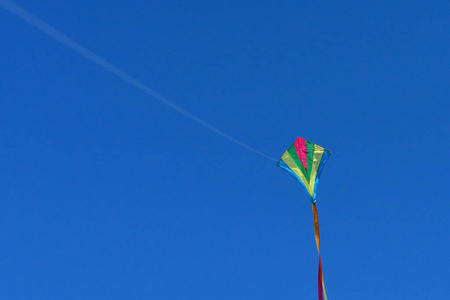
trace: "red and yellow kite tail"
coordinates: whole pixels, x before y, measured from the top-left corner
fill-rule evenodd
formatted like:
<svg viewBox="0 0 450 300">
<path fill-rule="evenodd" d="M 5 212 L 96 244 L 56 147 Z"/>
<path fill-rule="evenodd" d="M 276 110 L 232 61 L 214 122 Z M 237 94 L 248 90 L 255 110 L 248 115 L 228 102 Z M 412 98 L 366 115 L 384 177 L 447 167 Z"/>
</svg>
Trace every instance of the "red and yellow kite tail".
<svg viewBox="0 0 450 300">
<path fill-rule="evenodd" d="M 320 250 L 320 240 L 319 227 L 319 223 L 316 205 L 317 204 L 313 203 L 312 206 L 314 222 L 315 234 L 316 243 L 319 256 L 318 278 L 318 292 L 319 300 L 327 300 L 326 292 L 324 282 L 322 268 Z"/>
</svg>

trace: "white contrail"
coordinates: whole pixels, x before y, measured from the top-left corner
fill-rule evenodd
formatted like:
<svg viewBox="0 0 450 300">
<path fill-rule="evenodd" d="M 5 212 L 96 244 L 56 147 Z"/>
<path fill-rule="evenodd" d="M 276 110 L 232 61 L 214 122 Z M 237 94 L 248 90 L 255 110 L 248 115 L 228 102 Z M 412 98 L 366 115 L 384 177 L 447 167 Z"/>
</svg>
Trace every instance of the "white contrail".
<svg viewBox="0 0 450 300">
<path fill-rule="evenodd" d="M 96 64 L 102 68 L 135 87 L 156 100 L 166 105 L 181 114 L 196 122 L 202 126 L 238 145 L 248 150 L 273 161 L 278 161 L 273 158 L 236 139 L 222 131 L 200 118 L 187 111 L 183 108 L 154 91 L 144 84 L 129 75 L 117 67 L 83 46 L 37 17 L 12 1 L 6 0 L 0 0 L 0 6 L 37 29 L 46 34 L 70 49 Z"/>
</svg>

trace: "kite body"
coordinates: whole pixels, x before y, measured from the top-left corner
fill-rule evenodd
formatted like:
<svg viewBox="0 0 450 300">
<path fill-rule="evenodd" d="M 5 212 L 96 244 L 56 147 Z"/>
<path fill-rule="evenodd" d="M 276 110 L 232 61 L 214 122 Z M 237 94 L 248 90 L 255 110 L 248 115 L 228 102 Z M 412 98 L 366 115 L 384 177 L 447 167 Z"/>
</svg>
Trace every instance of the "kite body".
<svg viewBox="0 0 450 300">
<path fill-rule="evenodd" d="M 316 244 L 319 255 L 318 286 L 318 292 L 319 300 L 327 299 L 323 277 L 320 250 L 320 243 L 319 224 L 316 203 L 316 191 L 318 184 L 320 175 L 326 162 L 331 154 L 331 152 L 311 142 L 305 140 L 301 138 L 297 138 L 292 146 L 286 151 L 278 162 L 277 165 L 284 169 L 297 179 L 304 187 L 311 198 L 314 222 Z"/>
<path fill-rule="evenodd" d="M 310 196 L 312 203 L 316 203 L 316 191 L 320 175 L 325 164 L 330 156 L 331 152 L 311 142 L 305 140 L 301 138 L 297 138 L 293 145 L 285 152 L 277 164 L 279 166 L 287 171 L 299 181 L 300 181 Z"/>
</svg>

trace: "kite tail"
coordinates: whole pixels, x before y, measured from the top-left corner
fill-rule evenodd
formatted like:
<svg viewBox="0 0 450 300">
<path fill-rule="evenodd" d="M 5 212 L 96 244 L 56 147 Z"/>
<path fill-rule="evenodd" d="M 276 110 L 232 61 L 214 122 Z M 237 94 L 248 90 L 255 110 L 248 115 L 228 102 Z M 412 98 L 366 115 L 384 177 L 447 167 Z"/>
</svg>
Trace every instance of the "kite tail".
<svg viewBox="0 0 450 300">
<path fill-rule="evenodd" d="M 322 270 L 321 256 L 320 253 L 320 240 L 319 227 L 319 223 L 316 205 L 317 204 L 313 203 L 312 206 L 314 222 L 315 234 L 316 243 L 319 256 L 318 278 L 318 292 L 319 300 L 327 300 Z"/>
</svg>

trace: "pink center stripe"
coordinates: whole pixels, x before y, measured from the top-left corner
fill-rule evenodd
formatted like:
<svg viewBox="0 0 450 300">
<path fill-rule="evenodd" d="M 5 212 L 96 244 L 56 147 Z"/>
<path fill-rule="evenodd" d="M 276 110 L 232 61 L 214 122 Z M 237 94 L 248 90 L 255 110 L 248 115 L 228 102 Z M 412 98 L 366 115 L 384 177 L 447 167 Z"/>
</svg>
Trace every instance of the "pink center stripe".
<svg viewBox="0 0 450 300">
<path fill-rule="evenodd" d="M 294 144 L 297 154 L 306 172 L 307 170 L 307 161 L 306 163 L 307 153 L 306 142 L 305 140 L 301 138 L 297 138 Z"/>
</svg>

